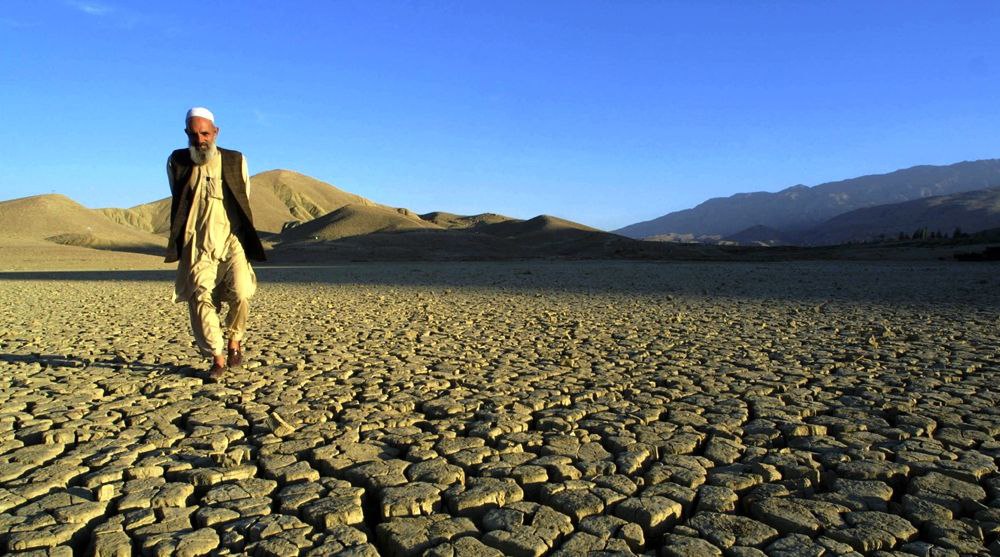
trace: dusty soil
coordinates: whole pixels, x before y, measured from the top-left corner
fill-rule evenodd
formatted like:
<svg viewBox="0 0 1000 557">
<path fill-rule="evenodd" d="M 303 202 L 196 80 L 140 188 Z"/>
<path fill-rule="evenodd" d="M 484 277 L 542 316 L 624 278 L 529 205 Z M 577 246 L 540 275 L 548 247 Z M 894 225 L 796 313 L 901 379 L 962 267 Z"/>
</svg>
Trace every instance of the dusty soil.
<svg viewBox="0 0 1000 557">
<path fill-rule="evenodd" d="M 307 268 L 263 268 L 251 315 L 248 362 L 215 385 L 201 378 L 206 367 L 193 348 L 184 307 L 170 302 L 172 274 L 161 270 L 0 273 L 0 551 L 81 554 L 422 555 L 574 555 L 600 551 L 657 555 L 802 555 L 870 554 L 957 555 L 997 552 L 1000 529 L 1000 373 L 1000 265 L 990 264 L 858 262 L 722 263 L 530 263 L 357 264 Z"/>
</svg>

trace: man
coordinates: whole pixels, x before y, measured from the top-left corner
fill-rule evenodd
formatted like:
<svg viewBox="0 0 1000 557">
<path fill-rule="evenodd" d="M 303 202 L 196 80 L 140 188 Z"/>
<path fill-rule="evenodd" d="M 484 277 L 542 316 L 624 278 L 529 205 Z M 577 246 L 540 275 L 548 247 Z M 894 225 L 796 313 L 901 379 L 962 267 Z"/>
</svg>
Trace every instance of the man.
<svg viewBox="0 0 1000 557">
<path fill-rule="evenodd" d="M 213 360 L 207 377 L 217 382 L 228 367 L 237 367 L 242 364 L 243 355 L 241 343 L 245 334 L 250 300 L 256 289 L 256 278 L 248 259 L 262 262 L 266 257 L 254 226 L 249 200 L 249 182 L 246 161 L 240 152 L 216 147 L 218 131 L 213 114 L 207 108 L 197 107 L 187 111 L 185 132 L 188 137 L 188 148 L 175 150 L 167 160 L 167 172 L 172 195 L 170 236 L 168 242 L 166 262 L 178 261 L 174 301 L 188 303 L 194 337 L 201 352 Z M 221 300 L 230 306 L 224 324 L 229 343 L 224 351 L 223 332 L 218 313 L 221 309 Z"/>
</svg>

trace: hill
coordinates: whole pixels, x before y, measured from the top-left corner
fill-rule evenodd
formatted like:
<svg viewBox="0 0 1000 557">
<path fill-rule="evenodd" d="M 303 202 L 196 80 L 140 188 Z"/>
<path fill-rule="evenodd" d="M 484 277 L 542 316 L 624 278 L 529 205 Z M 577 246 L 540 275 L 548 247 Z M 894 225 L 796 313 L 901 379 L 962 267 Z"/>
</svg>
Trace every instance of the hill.
<svg viewBox="0 0 1000 557">
<path fill-rule="evenodd" d="M 306 222 L 350 204 L 369 206 L 379 205 L 363 197 L 343 191 L 327 183 L 290 170 L 269 170 L 250 177 L 250 201 L 256 227 L 260 232 L 278 234 L 286 225 Z M 152 233 L 166 235 L 169 231 L 170 197 L 126 209 L 109 208 L 97 210 L 115 222 Z"/>
<path fill-rule="evenodd" d="M 380 205 L 361 196 L 343 191 L 327 183 L 290 170 L 271 170 L 254 175 L 251 179 L 251 208 L 254 213 L 255 226 L 262 232 L 280 233 L 286 224 L 307 222 L 349 205 L 373 207 Z"/>
<path fill-rule="evenodd" d="M 0 202 L 0 270 L 45 269 L 78 269 L 161 268 L 166 242 L 164 238 L 116 223 L 62 195 L 48 194 Z"/>
<path fill-rule="evenodd" d="M 170 197 L 156 201 L 147 203 L 126 209 L 118 208 L 103 208 L 96 210 L 116 223 L 151 233 L 165 236 L 169 234 L 170 204 Z"/>
<path fill-rule="evenodd" d="M 113 222 L 99 213 L 86 208 L 67 197 L 59 194 L 47 194 L 0 202 L 0 235 L 9 240 L 23 240 L 46 241 L 60 244 L 103 249 L 116 249 L 124 251 L 155 252 L 162 253 L 167 243 L 162 237 Z"/>
<path fill-rule="evenodd" d="M 421 219 L 435 224 L 443 228 L 450 229 L 468 229 L 507 221 L 516 220 L 502 215 L 491 213 L 485 213 L 469 216 L 462 216 L 445 212 L 438 211 L 419 215 Z"/>
<path fill-rule="evenodd" d="M 441 228 L 435 224 L 424 220 L 406 209 L 392 209 L 380 206 L 350 204 L 300 225 L 288 228 L 279 235 L 279 241 L 283 243 L 290 242 L 328 241 L 349 237 L 384 232 L 396 232 L 416 229 Z"/>
<path fill-rule="evenodd" d="M 774 193 L 765 192 L 741 193 L 725 198 L 713 198 L 693 208 L 671 213 L 655 219 L 623 227 L 614 232 L 633 238 L 645 238 L 659 235 L 728 236 L 758 225 L 786 232 L 800 232 L 817 226 L 837 215 L 857 209 L 930 197 L 1000 186 L 1000 159 L 990 159 L 943 166 L 922 165 L 885 174 L 866 176 L 808 187 L 799 185 Z"/>
<path fill-rule="evenodd" d="M 549 215 L 540 215 L 526 221 L 510 220 L 483 226 L 479 229 L 484 233 L 504 237 L 520 239 L 546 237 L 553 238 L 559 236 L 597 233 L 603 235 L 609 234 L 591 227 Z"/>
</svg>

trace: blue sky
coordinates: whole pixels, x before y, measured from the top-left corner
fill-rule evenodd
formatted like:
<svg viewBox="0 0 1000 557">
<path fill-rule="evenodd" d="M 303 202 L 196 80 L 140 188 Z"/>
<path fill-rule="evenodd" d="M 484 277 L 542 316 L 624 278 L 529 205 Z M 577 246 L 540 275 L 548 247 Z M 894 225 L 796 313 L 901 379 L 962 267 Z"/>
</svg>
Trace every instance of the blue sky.
<svg viewBox="0 0 1000 557">
<path fill-rule="evenodd" d="M 496 212 L 522 218 L 549 213 L 609 230 L 698 204 L 708 198 L 747 191 L 775 191 L 800 183 L 808 185 L 919 165 L 1000 157 L 1000 2 L 988 1 L 551 1 L 362 1 L 128 2 L 117 0 L 3 0 L 0 9 L 0 200 L 57 191 L 91 207 L 130 206 L 166 196 L 164 161 L 171 150 L 184 145 L 183 116 L 188 106 L 205 105 L 216 113 L 221 145 L 245 152 L 252 173 L 279 167 L 299 171 L 379 202 L 423 212 L 441 210 L 463 214 Z"/>
</svg>

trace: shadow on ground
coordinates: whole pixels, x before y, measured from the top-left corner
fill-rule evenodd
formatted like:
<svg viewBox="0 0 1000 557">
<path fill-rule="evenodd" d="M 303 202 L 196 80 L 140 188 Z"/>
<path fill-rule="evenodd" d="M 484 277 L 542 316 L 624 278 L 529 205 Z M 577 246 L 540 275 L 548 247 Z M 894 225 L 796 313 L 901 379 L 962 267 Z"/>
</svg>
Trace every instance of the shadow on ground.
<svg viewBox="0 0 1000 557">
<path fill-rule="evenodd" d="M 93 366 L 107 367 L 118 370 L 125 369 L 133 372 L 162 375 L 172 374 L 186 376 L 198 376 L 201 372 L 195 367 L 184 365 L 148 363 L 136 361 L 131 361 L 115 356 L 110 356 L 105 359 L 97 359 L 83 358 L 71 355 L 51 354 L 22 354 L 0 353 L 0 362 L 11 364 L 16 363 L 37 363 L 44 368 L 85 368 Z"/>
<path fill-rule="evenodd" d="M 837 301 L 883 303 L 938 303 L 1000 307 L 1000 274 L 996 263 L 863 261 L 724 262 L 600 261 L 510 261 L 504 262 L 364 262 L 317 266 L 287 266 L 264 264 L 255 267 L 260 284 L 329 285 L 420 288 L 433 290 L 462 289 L 486 289 L 516 292 L 683 296 L 776 300 L 807 303 Z M 117 271 L 46 271 L 0 272 L 1 281 L 174 281 L 173 270 L 125 270 Z"/>
</svg>

